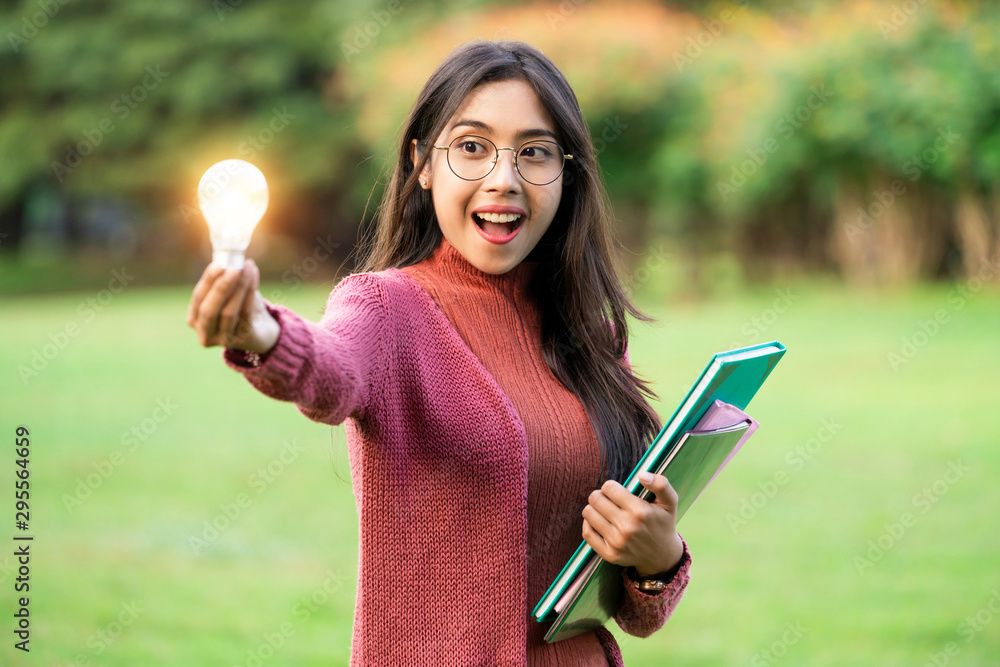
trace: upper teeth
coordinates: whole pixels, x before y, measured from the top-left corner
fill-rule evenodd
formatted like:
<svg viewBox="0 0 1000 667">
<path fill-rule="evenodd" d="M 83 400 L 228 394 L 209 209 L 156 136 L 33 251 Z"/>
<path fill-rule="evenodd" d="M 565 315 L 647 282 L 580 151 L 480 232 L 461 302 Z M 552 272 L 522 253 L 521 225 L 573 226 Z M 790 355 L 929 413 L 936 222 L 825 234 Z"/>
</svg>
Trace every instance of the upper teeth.
<svg viewBox="0 0 1000 667">
<path fill-rule="evenodd" d="M 521 217 L 519 214 L 491 213 L 479 213 L 476 214 L 486 221 L 497 223 L 503 223 L 512 222 Z"/>
</svg>

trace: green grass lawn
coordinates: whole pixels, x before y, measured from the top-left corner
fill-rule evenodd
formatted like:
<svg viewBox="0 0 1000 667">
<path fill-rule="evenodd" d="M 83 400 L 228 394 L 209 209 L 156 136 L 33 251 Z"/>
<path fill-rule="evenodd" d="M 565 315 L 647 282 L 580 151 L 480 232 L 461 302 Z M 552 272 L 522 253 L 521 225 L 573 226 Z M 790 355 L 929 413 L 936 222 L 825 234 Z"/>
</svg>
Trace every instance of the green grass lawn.
<svg viewBox="0 0 1000 667">
<path fill-rule="evenodd" d="M 988 290 L 963 295 L 943 286 L 902 295 L 855 293 L 829 286 L 801 285 L 782 296 L 771 287 L 692 304 L 648 294 L 640 301 L 661 323 L 634 329 L 630 359 L 658 390 L 660 415 L 667 417 L 714 350 L 778 338 L 790 350 L 748 410 L 763 424 L 759 432 L 685 518 L 680 527 L 694 554 L 693 577 L 685 598 L 665 628 L 645 641 L 626 636 L 615 626 L 628 665 L 987 665 L 1000 654 L 1000 455 L 1000 293 Z M 12 490 L 4 491 L 8 546 L 0 550 L 0 663 L 7 665 L 343 665 L 348 663 L 357 563 L 357 526 L 342 431 L 308 421 L 293 406 L 266 399 L 222 363 L 219 349 L 200 349 L 183 319 L 190 290 L 131 287 L 108 299 L 98 314 L 86 302 L 97 292 L 5 299 L 0 382 L 4 436 L 12 445 L 17 424 L 31 430 L 31 654 L 13 650 L 14 579 Z M 285 290 L 284 303 L 317 320 L 329 286 Z M 0 466 L 8 490 L 13 485 L 14 453 L 10 445 Z M 23 381 L 17 367 L 31 365 L 36 350 L 46 365 Z"/>
</svg>

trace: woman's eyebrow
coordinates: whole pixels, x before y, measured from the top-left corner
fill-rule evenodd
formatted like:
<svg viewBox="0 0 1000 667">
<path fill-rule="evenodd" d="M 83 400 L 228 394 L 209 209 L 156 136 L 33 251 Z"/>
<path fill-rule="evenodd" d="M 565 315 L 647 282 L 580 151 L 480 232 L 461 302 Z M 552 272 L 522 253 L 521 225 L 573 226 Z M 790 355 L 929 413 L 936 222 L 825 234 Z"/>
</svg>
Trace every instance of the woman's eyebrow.
<svg viewBox="0 0 1000 667">
<path fill-rule="evenodd" d="M 515 134 L 515 138 L 519 140 L 529 137 L 537 137 L 542 136 L 551 138 L 554 141 L 558 141 L 556 134 L 548 129 L 540 128 L 518 130 Z M 491 134 L 494 133 L 493 128 L 487 124 L 481 121 L 468 119 L 458 121 L 451 126 L 452 130 L 461 126 L 467 127 L 478 130 Z"/>
</svg>

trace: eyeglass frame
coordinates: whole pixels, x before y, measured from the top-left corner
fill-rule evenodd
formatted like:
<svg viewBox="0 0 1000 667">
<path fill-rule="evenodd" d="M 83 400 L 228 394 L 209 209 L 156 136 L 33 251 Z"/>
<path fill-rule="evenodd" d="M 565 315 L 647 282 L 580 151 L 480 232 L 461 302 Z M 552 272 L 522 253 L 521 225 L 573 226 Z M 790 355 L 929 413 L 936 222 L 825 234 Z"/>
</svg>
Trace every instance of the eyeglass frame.
<svg viewBox="0 0 1000 667">
<path fill-rule="evenodd" d="M 571 160 L 575 156 L 566 153 L 561 145 L 556 142 L 542 139 L 535 139 L 524 142 L 517 147 L 499 147 L 491 140 L 480 135 L 464 134 L 455 138 L 446 146 L 431 146 L 435 149 L 449 151 L 454 144 L 461 139 L 470 138 L 481 139 L 494 146 L 495 152 L 491 167 L 483 176 L 473 179 L 460 176 L 450 163 L 450 153 L 446 155 L 446 160 L 450 169 L 455 176 L 465 181 L 472 182 L 484 179 L 491 174 L 499 160 L 499 151 L 504 150 L 514 151 L 513 160 L 513 166 L 519 177 L 527 183 L 532 185 L 541 186 L 549 185 L 559 178 L 565 170 L 566 160 Z M 534 143 L 549 143 L 557 146 L 562 154 L 561 168 L 558 174 L 551 180 L 545 183 L 534 183 L 523 176 L 518 166 L 517 153 L 525 146 Z"/>
</svg>

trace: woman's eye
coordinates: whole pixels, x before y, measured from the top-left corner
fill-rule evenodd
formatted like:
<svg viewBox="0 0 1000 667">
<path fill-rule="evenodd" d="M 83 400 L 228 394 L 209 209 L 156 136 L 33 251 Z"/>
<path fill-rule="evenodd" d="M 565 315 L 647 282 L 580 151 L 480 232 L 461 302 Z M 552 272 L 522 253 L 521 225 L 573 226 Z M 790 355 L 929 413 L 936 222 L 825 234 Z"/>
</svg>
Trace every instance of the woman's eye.
<svg viewBox="0 0 1000 667">
<path fill-rule="evenodd" d="M 522 149 L 520 153 L 522 157 L 530 159 L 547 159 L 552 154 L 545 147 L 534 145 L 536 146 L 527 146 Z"/>
<path fill-rule="evenodd" d="M 459 148 L 462 152 L 470 154 L 470 155 L 485 152 L 485 148 L 479 143 L 472 141 L 464 141 L 459 144 Z"/>
</svg>

